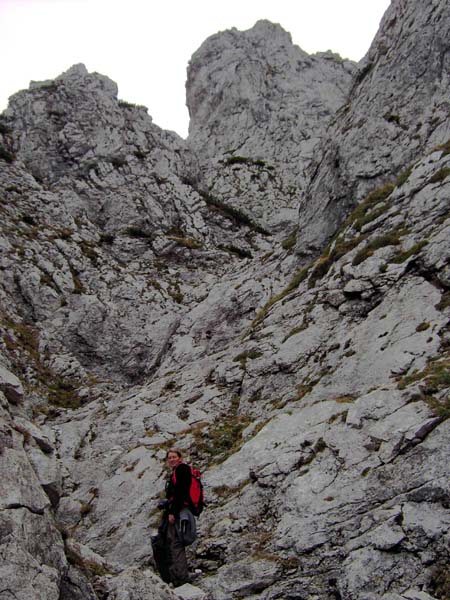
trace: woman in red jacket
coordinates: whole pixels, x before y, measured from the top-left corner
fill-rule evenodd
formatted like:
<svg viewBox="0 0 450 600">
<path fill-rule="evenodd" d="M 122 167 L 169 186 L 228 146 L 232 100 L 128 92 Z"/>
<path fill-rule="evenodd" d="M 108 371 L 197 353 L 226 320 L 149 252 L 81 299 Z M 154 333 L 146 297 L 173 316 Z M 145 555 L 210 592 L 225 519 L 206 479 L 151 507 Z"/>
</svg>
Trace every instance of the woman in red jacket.
<svg viewBox="0 0 450 600">
<path fill-rule="evenodd" d="M 156 563 L 162 577 L 166 582 L 171 583 L 176 587 L 180 586 L 189 581 L 189 576 L 185 548 L 177 528 L 180 511 L 189 505 L 191 478 L 191 471 L 188 465 L 183 463 L 181 450 L 171 449 L 166 453 L 166 458 L 171 471 L 171 475 L 167 482 L 166 489 L 167 506 L 159 530 L 159 539 L 163 542 L 164 550 L 161 562 L 155 555 Z M 154 554 L 156 549 L 154 545 Z"/>
</svg>

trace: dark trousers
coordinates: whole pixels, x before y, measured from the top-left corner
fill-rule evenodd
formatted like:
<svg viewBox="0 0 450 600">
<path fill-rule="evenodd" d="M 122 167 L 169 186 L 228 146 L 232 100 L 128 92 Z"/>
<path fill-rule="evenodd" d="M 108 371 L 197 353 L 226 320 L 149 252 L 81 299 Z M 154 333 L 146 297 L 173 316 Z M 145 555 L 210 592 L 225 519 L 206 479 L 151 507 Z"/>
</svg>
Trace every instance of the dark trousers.
<svg viewBox="0 0 450 600">
<path fill-rule="evenodd" d="M 168 524 L 166 537 L 169 550 L 170 560 L 169 569 L 170 580 L 176 587 L 188 582 L 189 578 L 185 547 L 181 542 L 175 526 L 174 524 Z"/>
<path fill-rule="evenodd" d="M 164 519 L 160 526 L 158 535 L 152 539 L 152 544 L 154 559 L 158 570 L 163 580 L 168 583 L 173 583 L 175 587 L 182 585 L 189 581 L 188 569 L 185 548 L 179 538 L 175 525 L 168 523 L 167 519 Z"/>
</svg>

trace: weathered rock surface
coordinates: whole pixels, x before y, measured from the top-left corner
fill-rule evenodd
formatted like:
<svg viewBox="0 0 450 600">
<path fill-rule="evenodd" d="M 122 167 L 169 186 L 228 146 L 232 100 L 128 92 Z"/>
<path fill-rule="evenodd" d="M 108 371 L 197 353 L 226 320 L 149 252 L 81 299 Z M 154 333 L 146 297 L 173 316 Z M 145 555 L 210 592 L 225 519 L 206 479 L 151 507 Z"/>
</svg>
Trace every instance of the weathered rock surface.
<svg viewBox="0 0 450 600">
<path fill-rule="evenodd" d="M 450 353 L 450 171 L 448 97 L 448 1 L 392 1 L 367 57 L 357 66 L 330 54 L 307 56 L 279 26 L 260 21 L 249 32 L 227 31 L 209 38 L 190 60 L 187 89 L 192 125 L 187 143 L 153 124 L 145 109 L 118 101 L 116 84 L 78 64 L 52 82 L 36 82 L 15 96 L 0 120 L 0 478 L 0 597 L 5 599 L 116 600 L 151 598 L 377 600 L 442 600 L 448 597 Z M 164 451 L 175 443 L 203 470 L 208 506 L 199 520 L 199 539 L 189 550 L 189 561 L 199 577 L 178 594 L 162 583 L 153 570 L 150 539 L 159 521 L 156 502 L 164 488 Z"/>
<path fill-rule="evenodd" d="M 326 126 L 335 113 L 346 101 L 356 65 L 329 52 L 310 56 L 292 43 L 291 36 L 279 26 L 266 21 L 259 21 L 253 28 L 245 32 L 230 30 L 210 37 L 193 56 L 188 67 L 187 100 L 190 115 L 189 144 L 199 157 L 205 183 L 213 196 L 251 216 L 265 229 L 286 234 L 286 228 L 291 229 L 296 220 L 298 204 L 305 187 L 305 172 L 312 158 L 314 149 L 325 134 Z"/>
<path fill-rule="evenodd" d="M 310 187 L 301 202 L 297 253 L 317 251 L 335 232 L 349 208 L 354 207 L 374 186 L 392 180 L 424 154 L 448 140 L 450 135 L 448 115 L 449 111 L 448 90 L 450 70 L 448 44 L 450 9 L 448 2 L 431 2 L 417 10 L 417 3 L 396 2 L 391 3 L 383 18 L 379 31 L 368 53 L 358 66 L 359 71 L 354 80 L 349 103 L 339 111 L 328 133 L 328 143 L 323 145 L 311 169 Z"/>
<path fill-rule="evenodd" d="M 62 575 L 67 565 L 63 542 L 50 510 L 49 498 L 45 494 L 33 469 L 24 447 L 27 437 L 26 432 L 10 419 L 7 410 L 1 408 L 1 417 L 0 475 L 2 483 L 0 498 L 0 568 L 1 594 L 6 598 L 15 598 L 22 600 L 29 598 L 41 598 L 47 600 L 58 600 Z"/>
</svg>

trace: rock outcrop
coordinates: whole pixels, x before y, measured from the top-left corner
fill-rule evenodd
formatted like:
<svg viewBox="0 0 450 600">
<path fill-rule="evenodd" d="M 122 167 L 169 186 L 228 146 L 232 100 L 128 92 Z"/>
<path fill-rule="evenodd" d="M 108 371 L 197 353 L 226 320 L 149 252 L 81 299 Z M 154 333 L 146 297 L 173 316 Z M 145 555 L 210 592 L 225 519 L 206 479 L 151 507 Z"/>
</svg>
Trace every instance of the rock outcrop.
<svg viewBox="0 0 450 600">
<path fill-rule="evenodd" d="M 450 596 L 449 543 L 450 288 L 449 3 L 393 0 L 367 56 L 357 66 L 330 53 L 307 56 L 279 26 L 263 21 L 247 32 L 227 31 L 210 37 L 193 56 L 188 69 L 187 96 L 192 124 L 187 142 L 155 125 L 144 108 L 118 101 L 115 83 L 77 64 L 54 81 L 38 82 L 14 96 L 0 119 L 0 475 L 0 598 L 6 600 L 116 600 L 148 598 L 378 600 L 444 600 Z M 198 522 L 200 535 L 188 558 L 198 577 L 193 586 L 171 591 L 155 574 L 149 540 L 160 518 L 156 503 L 164 488 L 163 456 L 176 443 L 203 472 L 208 505 Z"/>
<path fill-rule="evenodd" d="M 328 133 L 328 143 L 323 145 L 314 162 L 308 191 L 305 195 L 300 210 L 301 217 L 297 248 L 300 253 L 317 251 L 336 231 L 346 212 L 360 202 L 375 185 L 389 181 L 424 155 L 449 139 L 448 102 L 449 71 L 448 25 L 450 17 L 450 6 L 444 2 L 430 2 L 419 11 L 415 2 L 392 2 L 385 14 L 379 31 L 368 53 L 358 66 L 358 73 L 354 80 L 349 103 L 342 107 Z"/>
<path fill-rule="evenodd" d="M 266 21 L 260 21 L 249 31 L 230 30 L 210 37 L 193 56 L 188 66 L 187 101 L 190 116 L 189 143 L 199 158 L 203 175 L 210 193 L 256 219 L 263 228 L 286 235 L 286 230 L 292 229 L 297 217 L 298 206 L 306 185 L 306 172 L 318 144 L 323 137 L 330 119 L 346 101 L 356 65 L 331 53 L 322 53 L 310 56 L 292 43 L 291 36 L 279 26 Z"/>
</svg>

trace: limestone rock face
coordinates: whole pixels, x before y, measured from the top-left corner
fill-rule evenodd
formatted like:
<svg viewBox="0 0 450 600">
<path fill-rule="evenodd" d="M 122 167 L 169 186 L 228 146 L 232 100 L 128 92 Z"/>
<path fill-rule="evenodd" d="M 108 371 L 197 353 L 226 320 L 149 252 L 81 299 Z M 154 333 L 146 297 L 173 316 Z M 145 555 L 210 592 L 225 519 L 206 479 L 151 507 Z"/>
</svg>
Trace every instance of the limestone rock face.
<svg viewBox="0 0 450 600">
<path fill-rule="evenodd" d="M 117 100 L 115 85 L 104 76 L 88 74 L 83 66 L 75 66 L 52 82 L 34 83 L 29 90 L 15 95 L 4 117 L 4 136 L 14 160 L 1 174 L 5 195 L 3 223 L 11 235 L 3 239 L 5 251 L 1 259 L 6 279 L 4 293 L 28 320 L 46 323 L 42 342 L 54 356 L 51 367 L 61 375 L 83 375 L 86 366 L 96 363 L 103 375 L 119 379 L 125 374 L 134 381 L 155 370 L 184 310 L 183 306 L 199 300 L 206 293 L 199 282 L 221 278 L 215 264 L 237 263 L 234 252 L 250 256 L 250 244 L 258 246 L 259 233 L 193 189 L 192 183 L 197 177 L 196 159 L 179 137 L 154 126 L 144 107 L 136 107 Z"/>
<path fill-rule="evenodd" d="M 311 160 L 314 149 L 325 133 L 326 126 L 338 108 L 345 104 L 355 68 L 354 64 L 331 53 L 323 53 L 310 56 L 292 43 L 290 35 L 279 26 L 266 21 L 260 21 L 251 29 L 244 32 L 232 30 L 217 34 L 208 39 L 193 56 L 188 68 L 187 100 L 190 116 L 189 143 L 199 157 L 206 184 L 214 196 L 252 216 L 266 229 L 284 232 L 292 228 L 298 204 L 305 185 L 305 171 Z"/>
<path fill-rule="evenodd" d="M 188 142 L 155 126 L 145 109 L 117 100 L 117 85 L 77 64 L 53 81 L 37 82 L 15 96 L 0 120 L 0 577 L 4 599 L 101 600 L 196 598 L 208 600 L 299 600 L 441 600 L 448 589 L 449 498 L 450 238 L 450 165 L 448 104 L 448 2 L 392 1 L 368 55 L 358 66 L 329 53 L 307 56 L 278 25 L 260 21 L 248 32 L 226 31 L 209 38 L 191 59 L 186 87 L 192 122 Z M 175 445 L 202 471 L 208 505 L 198 521 L 199 539 L 187 550 L 195 581 L 177 591 L 163 584 L 155 572 L 150 541 L 162 516 L 156 506 L 165 486 L 164 453 Z"/>
<path fill-rule="evenodd" d="M 23 600 L 27 598 L 41 598 L 47 600 L 58 600 L 62 577 L 67 564 L 63 543 L 50 509 L 50 502 L 42 487 L 26 450 L 28 437 L 17 421 L 11 419 L 4 406 L 0 410 L 1 435 L 0 452 L 0 474 L 2 482 L 0 501 L 0 553 L 1 557 L 0 574 L 2 585 L 2 594 Z"/>
<path fill-rule="evenodd" d="M 382 183 L 393 180 L 421 156 L 449 140 L 448 104 L 449 64 L 448 44 L 450 11 L 449 2 L 429 2 L 426 7 L 414 2 L 393 1 L 384 16 L 380 29 L 368 53 L 359 65 L 348 103 L 342 108 L 327 134 L 328 143 L 323 145 L 313 164 L 310 187 L 301 202 L 297 253 L 316 252 L 335 232 L 343 218 L 374 186 L 374 182 Z"/>
</svg>

